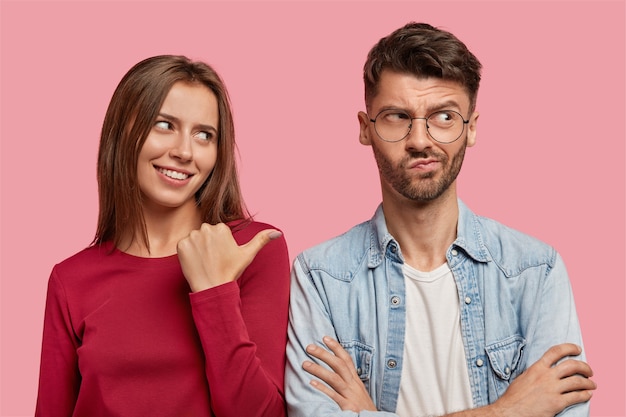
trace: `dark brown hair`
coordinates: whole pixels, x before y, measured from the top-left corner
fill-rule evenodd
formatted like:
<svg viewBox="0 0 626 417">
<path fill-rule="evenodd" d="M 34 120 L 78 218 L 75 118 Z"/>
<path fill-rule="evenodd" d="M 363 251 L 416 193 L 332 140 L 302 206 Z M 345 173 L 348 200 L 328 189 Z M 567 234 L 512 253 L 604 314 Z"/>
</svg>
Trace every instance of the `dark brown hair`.
<svg viewBox="0 0 626 417">
<path fill-rule="evenodd" d="M 219 118 L 216 165 L 207 180 L 195 195 L 203 222 L 216 223 L 247 219 L 249 215 L 243 202 L 238 180 L 235 155 L 236 149 L 233 120 L 229 96 L 222 80 L 212 67 L 202 62 L 195 62 L 183 56 L 162 55 L 148 58 L 136 64 L 126 73 L 115 90 L 106 113 L 102 128 L 97 167 L 97 174 L 99 194 L 99 215 L 97 229 L 93 244 L 111 240 L 118 246 L 124 237 L 131 236 L 131 242 L 139 238 L 149 247 L 147 232 L 142 210 L 142 198 L 137 179 L 137 164 L 139 153 L 156 119 L 162 105 L 172 86 L 178 82 L 196 83 L 207 87 L 215 94 L 218 104 Z"/>
<path fill-rule="evenodd" d="M 474 111 L 481 75 L 481 64 L 462 42 L 452 34 L 424 23 L 409 23 L 383 38 L 370 50 L 364 68 L 365 100 L 368 108 L 372 98 L 376 96 L 381 73 L 386 69 L 397 72 L 411 74 L 419 78 L 428 77 L 434 77 L 457 82 L 466 89 L 470 99 L 470 112 Z"/>
</svg>

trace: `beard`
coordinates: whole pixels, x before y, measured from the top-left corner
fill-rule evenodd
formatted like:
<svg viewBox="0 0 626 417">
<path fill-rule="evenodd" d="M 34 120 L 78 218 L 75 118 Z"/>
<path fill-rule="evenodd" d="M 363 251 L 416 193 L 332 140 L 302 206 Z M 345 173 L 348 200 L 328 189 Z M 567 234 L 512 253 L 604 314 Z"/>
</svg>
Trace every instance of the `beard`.
<svg viewBox="0 0 626 417">
<path fill-rule="evenodd" d="M 395 164 L 384 156 L 376 147 L 372 146 L 379 171 L 382 180 L 386 182 L 397 192 L 406 198 L 418 202 L 428 202 L 436 199 L 444 193 L 456 179 L 460 171 L 464 158 L 466 143 L 459 150 L 451 159 L 445 154 L 431 151 L 423 152 L 409 152 L 399 163 Z M 444 170 L 437 179 L 436 177 L 437 172 L 430 172 L 421 174 L 409 173 L 406 168 L 417 159 L 434 158 L 440 162 Z"/>
</svg>

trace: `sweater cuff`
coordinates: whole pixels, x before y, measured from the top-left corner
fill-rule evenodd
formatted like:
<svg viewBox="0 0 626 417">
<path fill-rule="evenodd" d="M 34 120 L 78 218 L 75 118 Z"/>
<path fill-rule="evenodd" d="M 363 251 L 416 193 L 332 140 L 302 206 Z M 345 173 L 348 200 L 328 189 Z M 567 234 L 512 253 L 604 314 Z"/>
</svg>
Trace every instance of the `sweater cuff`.
<svg viewBox="0 0 626 417">
<path fill-rule="evenodd" d="M 239 286 L 235 280 L 231 282 L 225 283 L 211 288 L 194 293 L 189 293 L 190 300 L 193 305 L 198 305 L 212 300 L 216 298 L 228 298 L 230 297 L 234 298 L 239 299 L 239 292 L 240 294 Z"/>
</svg>

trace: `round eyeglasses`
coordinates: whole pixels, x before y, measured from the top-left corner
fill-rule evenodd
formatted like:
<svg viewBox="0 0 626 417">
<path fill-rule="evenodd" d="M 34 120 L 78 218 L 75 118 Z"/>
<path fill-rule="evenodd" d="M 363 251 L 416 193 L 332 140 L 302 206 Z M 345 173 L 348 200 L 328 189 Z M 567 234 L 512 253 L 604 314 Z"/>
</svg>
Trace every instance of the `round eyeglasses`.
<svg viewBox="0 0 626 417">
<path fill-rule="evenodd" d="M 374 119 L 369 120 L 375 124 L 376 132 L 381 140 L 388 142 L 398 142 L 409 136 L 413 124 L 413 120 L 425 120 L 427 131 L 430 137 L 437 142 L 444 144 L 452 143 L 462 136 L 465 125 L 470 121 L 464 119 L 460 113 L 450 110 L 445 110 L 437 111 L 425 117 L 413 117 L 405 111 L 396 109 L 387 109 L 378 113 Z"/>
</svg>

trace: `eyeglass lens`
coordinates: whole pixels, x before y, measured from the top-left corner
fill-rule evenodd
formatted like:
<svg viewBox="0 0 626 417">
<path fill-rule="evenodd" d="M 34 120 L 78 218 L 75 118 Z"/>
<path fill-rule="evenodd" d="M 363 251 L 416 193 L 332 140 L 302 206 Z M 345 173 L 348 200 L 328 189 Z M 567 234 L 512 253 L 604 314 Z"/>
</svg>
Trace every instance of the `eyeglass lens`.
<svg viewBox="0 0 626 417">
<path fill-rule="evenodd" d="M 427 129 L 430 136 L 435 140 L 442 143 L 449 143 L 453 142 L 461 136 L 465 125 L 463 117 L 457 112 L 448 110 L 438 111 L 431 114 L 426 118 L 413 118 L 405 111 L 393 110 L 385 110 L 379 113 L 374 120 L 376 132 L 384 141 L 395 142 L 404 139 L 409 133 L 415 120 L 425 120 Z"/>
</svg>

